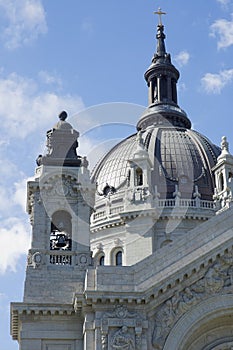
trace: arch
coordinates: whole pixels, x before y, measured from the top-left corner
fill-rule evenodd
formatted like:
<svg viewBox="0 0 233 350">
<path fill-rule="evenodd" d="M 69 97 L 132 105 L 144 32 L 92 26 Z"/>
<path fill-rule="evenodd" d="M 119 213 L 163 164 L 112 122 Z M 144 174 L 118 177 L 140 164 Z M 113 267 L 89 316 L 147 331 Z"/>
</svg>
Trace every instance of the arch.
<svg viewBox="0 0 233 350">
<path fill-rule="evenodd" d="M 112 251 L 111 255 L 111 259 L 112 265 L 117 266 L 122 266 L 123 264 L 123 252 L 122 248 L 116 248 Z"/>
<path fill-rule="evenodd" d="M 98 258 L 99 264 L 100 266 L 104 266 L 105 264 L 105 257 L 103 253 L 99 258 L 99 260 Z"/>
<path fill-rule="evenodd" d="M 115 259 L 116 266 L 122 266 L 122 261 L 123 255 L 122 251 L 118 251 L 116 254 Z"/>
<path fill-rule="evenodd" d="M 50 249 L 53 250 L 71 250 L 72 248 L 72 218 L 68 211 L 63 210 L 59 210 L 55 212 L 54 212 L 52 216 L 51 222 L 50 243 Z"/>
<path fill-rule="evenodd" d="M 209 298 L 201 302 L 190 310 L 183 316 L 177 322 L 169 334 L 164 346 L 163 350 L 211 350 L 221 344 L 225 344 L 233 341 L 233 322 L 232 318 L 233 308 L 233 295 L 228 294 L 226 295 L 220 295 Z"/>
<path fill-rule="evenodd" d="M 97 251 L 94 256 L 95 265 L 98 266 L 104 266 L 105 264 L 105 253 L 104 253 L 102 244 L 100 244 Z"/>
</svg>

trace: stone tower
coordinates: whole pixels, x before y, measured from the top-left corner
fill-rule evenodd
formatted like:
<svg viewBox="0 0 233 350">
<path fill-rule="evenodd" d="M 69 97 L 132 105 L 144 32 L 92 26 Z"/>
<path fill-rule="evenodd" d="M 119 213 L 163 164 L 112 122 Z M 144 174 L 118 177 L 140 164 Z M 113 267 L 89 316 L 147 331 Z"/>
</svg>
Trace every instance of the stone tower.
<svg viewBox="0 0 233 350">
<path fill-rule="evenodd" d="M 35 179 L 28 182 L 27 197 L 27 208 L 32 227 L 32 236 L 31 249 L 29 250 L 23 303 L 13 306 L 13 319 L 17 319 L 17 328 L 12 329 L 12 336 L 19 341 L 21 350 L 58 349 L 62 350 L 81 349 L 83 345 L 83 319 L 72 307 L 74 293 L 81 292 L 82 294 L 86 270 L 92 263 L 92 258 L 90 250 L 89 221 L 95 187 L 90 181 L 87 159 L 77 155 L 76 151 L 78 144 L 77 139 L 79 134 L 66 120 L 67 114 L 63 111 L 59 116 L 60 121 L 47 133 L 47 155 L 38 157 Z"/>
</svg>

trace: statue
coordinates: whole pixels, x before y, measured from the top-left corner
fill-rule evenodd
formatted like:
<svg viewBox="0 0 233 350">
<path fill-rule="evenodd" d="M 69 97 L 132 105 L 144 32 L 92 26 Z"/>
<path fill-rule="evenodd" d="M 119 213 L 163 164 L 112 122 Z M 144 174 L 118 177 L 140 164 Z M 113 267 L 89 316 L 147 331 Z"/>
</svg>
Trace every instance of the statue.
<svg viewBox="0 0 233 350">
<path fill-rule="evenodd" d="M 135 346 L 133 338 L 128 332 L 128 330 L 127 326 L 123 326 L 122 328 L 117 331 L 116 332 L 111 342 L 112 349 L 121 350 L 134 350 L 135 348 Z"/>
</svg>

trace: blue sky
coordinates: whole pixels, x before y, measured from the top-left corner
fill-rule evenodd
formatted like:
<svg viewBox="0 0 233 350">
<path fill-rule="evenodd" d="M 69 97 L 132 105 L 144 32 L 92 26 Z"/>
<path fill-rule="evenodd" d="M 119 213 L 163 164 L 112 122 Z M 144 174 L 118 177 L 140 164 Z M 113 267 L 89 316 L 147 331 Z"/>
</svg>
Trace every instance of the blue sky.
<svg viewBox="0 0 233 350">
<path fill-rule="evenodd" d="M 122 137 L 134 132 L 136 123 L 147 102 L 147 89 L 143 74 L 149 65 L 156 46 L 155 41 L 157 19 L 153 12 L 160 7 L 168 14 L 162 19 L 165 26 L 167 52 L 171 53 L 173 63 L 181 72 L 178 91 L 180 107 L 186 111 L 193 124 L 193 128 L 209 137 L 214 143 L 219 144 L 222 136 L 226 134 L 233 150 L 232 118 L 233 78 L 233 0 L 198 0 L 194 1 L 176 0 L 131 0 L 123 1 L 103 0 L 99 1 L 63 0 L 50 1 L 40 0 L 0 0 L 0 116 L 1 120 L 0 159 L 1 164 L 0 171 L 0 216 L 1 220 L 0 237 L 2 244 L 0 260 L 0 336 L 3 350 L 12 350 L 19 349 L 17 343 L 12 341 L 9 335 L 9 301 L 21 301 L 25 274 L 26 254 L 30 240 L 30 228 L 25 210 L 25 192 L 26 180 L 34 174 L 36 156 L 43 151 L 46 131 L 56 122 L 58 113 L 65 108 L 70 116 L 70 120 L 81 133 L 80 146 L 80 154 L 87 154 L 92 166 L 99 156 L 104 150 Z"/>
</svg>

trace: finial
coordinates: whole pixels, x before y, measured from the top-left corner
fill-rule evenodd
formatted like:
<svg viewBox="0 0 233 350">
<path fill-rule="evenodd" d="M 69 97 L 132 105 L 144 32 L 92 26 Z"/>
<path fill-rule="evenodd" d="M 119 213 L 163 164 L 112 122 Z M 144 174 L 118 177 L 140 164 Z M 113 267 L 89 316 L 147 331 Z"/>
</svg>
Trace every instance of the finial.
<svg viewBox="0 0 233 350">
<path fill-rule="evenodd" d="M 160 9 L 162 8 L 159 8 L 158 11 L 154 12 L 155 15 L 156 13 L 159 17 L 159 25 L 162 26 L 162 15 L 163 15 L 167 14 Z"/>
<path fill-rule="evenodd" d="M 229 144 L 225 135 L 224 137 L 223 135 L 221 143 L 221 147 L 222 151 L 226 151 L 229 152 Z"/>
<path fill-rule="evenodd" d="M 58 116 L 61 121 L 65 121 L 67 117 L 68 116 L 66 111 L 62 111 L 59 115 L 60 116 Z"/>
</svg>

